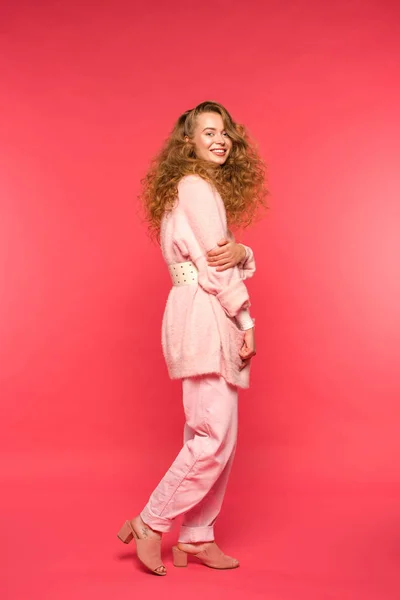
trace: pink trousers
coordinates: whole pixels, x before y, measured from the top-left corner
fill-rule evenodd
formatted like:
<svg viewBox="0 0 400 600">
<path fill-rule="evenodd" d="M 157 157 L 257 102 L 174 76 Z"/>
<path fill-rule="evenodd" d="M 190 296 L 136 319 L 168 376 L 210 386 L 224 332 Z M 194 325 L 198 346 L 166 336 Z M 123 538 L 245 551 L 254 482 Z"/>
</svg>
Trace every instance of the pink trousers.
<svg viewBox="0 0 400 600">
<path fill-rule="evenodd" d="M 141 515 L 144 522 L 153 529 L 162 532 L 169 531 L 175 518 L 180 515 L 184 517 L 178 541 L 188 543 L 214 540 L 214 524 L 221 508 L 232 464 L 236 446 L 238 418 L 238 389 L 218 375 L 203 375 L 182 379 L 184 408 L 186 420 L 184 431 L 184 445 L 171 467 L 153 492 Z"/>
</svg>

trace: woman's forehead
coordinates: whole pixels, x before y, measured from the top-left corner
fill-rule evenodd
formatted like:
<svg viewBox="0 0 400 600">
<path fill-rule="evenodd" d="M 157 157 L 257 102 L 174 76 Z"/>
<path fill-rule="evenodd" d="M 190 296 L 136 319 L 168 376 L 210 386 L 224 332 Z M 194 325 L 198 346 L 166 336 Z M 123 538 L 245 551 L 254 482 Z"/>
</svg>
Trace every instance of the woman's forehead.
<svg viewBox="0 0 400 600">
<path fill-rule="evenodd" d="M 197 125 L 201 127 L 202 130 L 206 128 L 224 129 L 224 124 L 221 115 L 214 113 L 203 113 L 197 116 Z"/>
</svg>

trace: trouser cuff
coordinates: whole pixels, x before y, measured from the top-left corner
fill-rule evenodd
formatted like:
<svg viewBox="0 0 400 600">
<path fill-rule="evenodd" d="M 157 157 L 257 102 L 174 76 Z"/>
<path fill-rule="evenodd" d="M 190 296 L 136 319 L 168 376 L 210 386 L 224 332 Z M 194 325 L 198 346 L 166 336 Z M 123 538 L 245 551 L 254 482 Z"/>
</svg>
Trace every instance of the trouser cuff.
<svg viewBox="0 0 400 600">
<path fill-rule="evenodd" d="M 190 527 L 182 525 L 180 530 L 179 539 L 178 541 L 182 543 L 210 542 L 214 541 L 214 529 L 212 526 L 196 527 Z"/>
<path fill-rule="evenodd" d="M 160 532 L 165 533 L 169 532 L 172 526 L 172 520 L 157 516 L 151 512 L 147 505 L 143 510 L 140 515 L 145 524 L 146 524 L 152 529 Z"/>
</svg>

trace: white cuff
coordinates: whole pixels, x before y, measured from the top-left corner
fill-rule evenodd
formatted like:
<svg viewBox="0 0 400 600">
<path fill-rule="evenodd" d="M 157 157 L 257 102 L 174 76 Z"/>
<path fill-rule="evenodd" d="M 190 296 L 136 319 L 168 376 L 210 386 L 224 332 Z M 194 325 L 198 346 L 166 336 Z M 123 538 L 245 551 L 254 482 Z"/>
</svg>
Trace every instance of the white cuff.
<svg viewBox="0 0 400 600">
<path fill-rule="evenodd" d="M 254 327 L 254 322 L 250 315 L 249 310 L 247 309 L 242 309 L 236 316 L 235 318 L 238 325 L 241 330 L 244 331 L 250 329 Z"/>
</svg>

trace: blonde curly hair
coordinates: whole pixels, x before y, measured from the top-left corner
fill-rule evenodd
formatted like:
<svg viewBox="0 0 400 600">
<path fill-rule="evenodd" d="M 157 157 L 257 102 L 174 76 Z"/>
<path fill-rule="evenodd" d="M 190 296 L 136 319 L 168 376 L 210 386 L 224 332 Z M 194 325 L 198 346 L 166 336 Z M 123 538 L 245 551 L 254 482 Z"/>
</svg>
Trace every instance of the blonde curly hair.
<svg viewBox="0 0 400 600">
<path fill-rule="evenodd" d="M 225 206 L 227 216 L 228 226 L 234 228 L 243 228 L 249 226 L 261 207 L 267 208 L 265 200 L 267 193 L 265 186 L 265 165 L 251 141 L 244 126 L 234 122 L 230 114 L 221 104 L 211 101 L 205 101 L 190 110 L 185 111 L 178 119 L 157 156 L 153 159 L 146 175 L 141 181 L 142 189 L 139 196 L 145 213 L 145 219 L 148 223 L 150 232 L 159 241 L 161 221 L 164 213 L 172 210 L 177 199 L 179 181 L 186 175 L 197 174 L 213 185 L 220 194 Z M 198 114 L 213 112 L 221 115 L 226 132 L 232 142 L 232 148 L 226 161 L 223 165 L 201 159 L 196 156 L 194 144 L 191 140 L 194 134 Z"/>
</svg>

